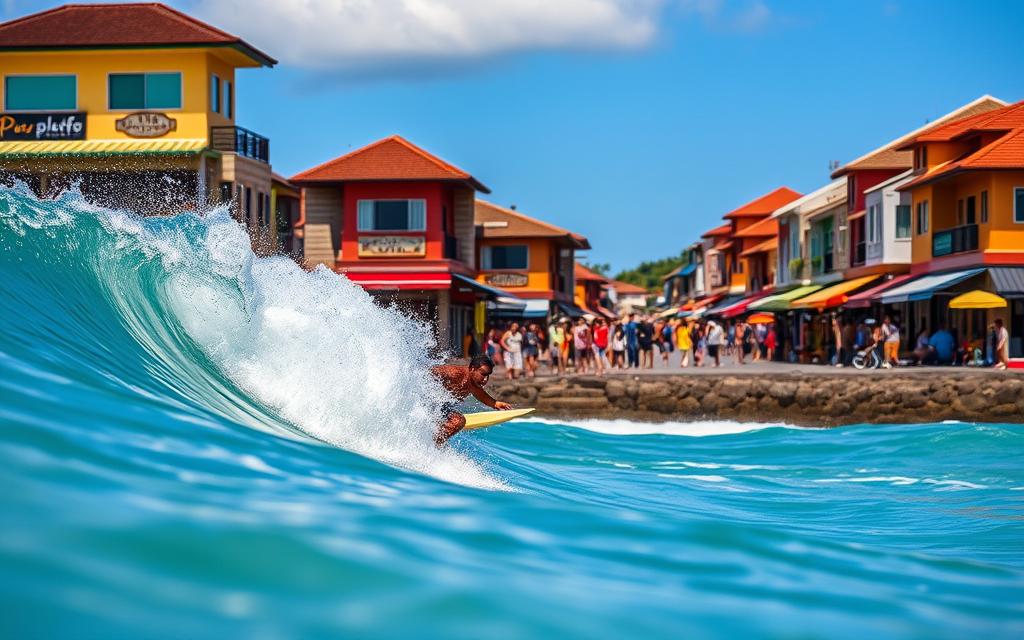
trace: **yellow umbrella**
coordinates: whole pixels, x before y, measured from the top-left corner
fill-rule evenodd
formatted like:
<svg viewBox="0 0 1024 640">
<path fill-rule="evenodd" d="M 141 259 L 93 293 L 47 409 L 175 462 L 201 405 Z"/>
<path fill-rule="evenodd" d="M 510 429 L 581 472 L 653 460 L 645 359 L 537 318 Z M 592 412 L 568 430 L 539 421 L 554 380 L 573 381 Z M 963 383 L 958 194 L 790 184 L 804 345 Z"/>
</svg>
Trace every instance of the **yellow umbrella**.
<svg viewBox="0 0 1024 640">
<path fill-rule="evenodd" d="M 950 302 L 949 307 L 953 309 L 981 309 L 1002 308 L 1007 307 L 1007 301 L 1003 298 L 995 294 L 981 290 L 973 290 L 953 298 Z"/>
<path fill-rule="evenodd" d="M 775 318 L 773 314 L 761 312 L 752 315 L 746 320 L 750 324 L 769 324 L 775 322 Z"/>
</svg>

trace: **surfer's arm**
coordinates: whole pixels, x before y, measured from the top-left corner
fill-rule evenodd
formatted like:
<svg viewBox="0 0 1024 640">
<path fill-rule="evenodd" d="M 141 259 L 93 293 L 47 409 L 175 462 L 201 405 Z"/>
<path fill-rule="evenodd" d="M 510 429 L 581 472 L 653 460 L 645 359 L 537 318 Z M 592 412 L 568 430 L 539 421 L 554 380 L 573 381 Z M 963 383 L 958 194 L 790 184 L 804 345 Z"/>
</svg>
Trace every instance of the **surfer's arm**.
<svg viewBox="0 0 1024 640">
<path fill-rule="evenodd" d="M 494 409 L 501 410 L 509 410 L 513 408 L 508 403 L 497 401 L 484 390 L 482 388 L 473 386 L 472 395 L 483 404 Z"/>
</svg>

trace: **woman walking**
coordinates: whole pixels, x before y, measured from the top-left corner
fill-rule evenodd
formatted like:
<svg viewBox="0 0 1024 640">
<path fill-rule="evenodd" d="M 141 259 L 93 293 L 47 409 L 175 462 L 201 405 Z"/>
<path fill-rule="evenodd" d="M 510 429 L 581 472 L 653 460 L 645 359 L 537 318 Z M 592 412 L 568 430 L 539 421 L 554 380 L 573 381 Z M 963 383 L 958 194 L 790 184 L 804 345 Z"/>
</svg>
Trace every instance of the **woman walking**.
<svg viewBox="0 0 1024 640">
<path fill-rule="evenodd" d="M 611 368 L 625 369 L 625 362 L 626 340 L 624 330 L 621 323 L 616 322 L 613 327 L 611 333 L 611 349 L 612 353 L 611 360 Z"/>
<path fill-rule="evenodd" d="M 681 321 L 675 328 L 676 345 L 680 353 L 681 367 L 685 368 L 689 366 L 690 351 L 693 347 L 691 334 L 691 330 L 689 323 L 683 324 Z"/>
<path fill-rule="evenodd" d="M 609 330 L 605 319 L 599 318 L 595 320 L 593 331 L 593 352 L 597 376 L 604 375 L 606 367 L 606 355 L 609 342 Z"/>
</svg>

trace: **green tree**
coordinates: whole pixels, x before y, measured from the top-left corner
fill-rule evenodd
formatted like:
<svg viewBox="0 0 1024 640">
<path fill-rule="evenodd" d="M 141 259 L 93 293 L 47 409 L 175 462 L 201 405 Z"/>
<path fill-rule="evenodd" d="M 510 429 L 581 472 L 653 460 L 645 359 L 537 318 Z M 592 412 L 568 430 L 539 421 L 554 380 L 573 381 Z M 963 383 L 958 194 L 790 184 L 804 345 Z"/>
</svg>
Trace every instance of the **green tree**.
<svg viewBox="0 0 1024 640">
<path fill-rule="evenodd" d="M 582 266 L 583 266 L 599 275 L 607 277 L 609 272 L 611 271 L 611 265 L 608 263 L 595 263 L 581 262 Z"/>
<path fill-rule="evenodd" d="M 661 290 L 663 277 L 677 268 L 685 264 L 687 260 L 685 249 L 677 256 L 664 258 L 658 260 L 641 262 L 637 267 L 620 272 L 614 279 L 640 286 L 650 291 Z"/>
</svg>

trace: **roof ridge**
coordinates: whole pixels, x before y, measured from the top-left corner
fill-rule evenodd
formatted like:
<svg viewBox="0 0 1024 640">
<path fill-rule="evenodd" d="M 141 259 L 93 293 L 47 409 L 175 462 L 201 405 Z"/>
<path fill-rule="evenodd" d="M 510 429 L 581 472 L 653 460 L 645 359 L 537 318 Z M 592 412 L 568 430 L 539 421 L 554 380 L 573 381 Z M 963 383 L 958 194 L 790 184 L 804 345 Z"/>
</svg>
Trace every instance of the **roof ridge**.
<svg viewBox="0 0 1024 640">
<path fill-rule="evenodd" d="M 980 162 L 989 154 L 993 152 L 1001 146 L 1023 135 L 1024 135 L 1024 127 L 1017 127 L 1012 129 L 1007 133 L 994 140 L 987 145 L 968 155 L 958 162 L 959 165 L 968 167 L 976 162 Z"/>
<path fill-rule="evenodd" d="M 11 26 L 31 21 L 54 14 L 76 9 L 88 9 L 145 7 L 149 7 L 159 10 L 169 18 L 191 26 L 197 26 L 219 36 L 225 37 L 236 42 L 242 40 L 239 36 L 229 33 L 167 5 L 160 2 L 134 2 L 124 3 L 109 2 L 105 3 L 70 3 L 23 16 L 0 24 L 0 28 Z"/>
<path fill-rule="evenodd" d="M 291 176 L 290 180 L 304 179 L 305 176 L 330 166 L 334 166 L 390 142 L 396 142 L 415 154 L 448 172 L 456 174 L 459 179 L 472 179 L 471 175 L 431 154 L 397 134 L 393 134 L 375 141 L 340 156 L 326 161 L 311 168 Z"/>
<path fill-rule="evenodd" d="M 574 235 L 569 231 L 561 227 L 536 219 L 521 213 L 496 204 L 481 198 L 476 198 L 476 202 L 480 203 L 522 220 L 539 225 L 543 227 L 569 235 Z"/>
<path fill-rule="evenodd" d="M 459 174 L 459 177 L 465 179 L 471 177 L 468 173 L 454 165 L 432 154 L 397 134 L 394 134 L 384 140 L 393 140 L 405 146 L 425 159 L 448 171 Z"/>
</svg>

